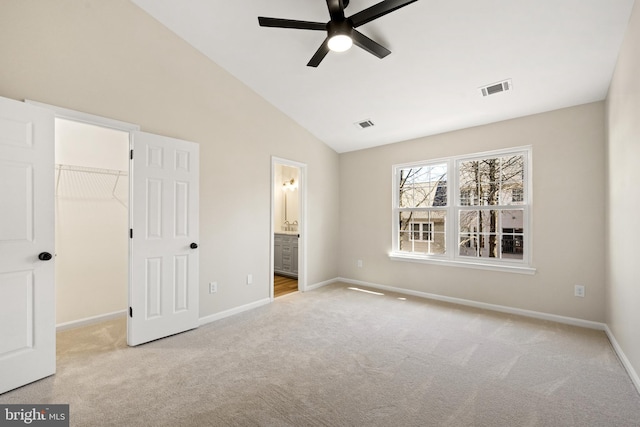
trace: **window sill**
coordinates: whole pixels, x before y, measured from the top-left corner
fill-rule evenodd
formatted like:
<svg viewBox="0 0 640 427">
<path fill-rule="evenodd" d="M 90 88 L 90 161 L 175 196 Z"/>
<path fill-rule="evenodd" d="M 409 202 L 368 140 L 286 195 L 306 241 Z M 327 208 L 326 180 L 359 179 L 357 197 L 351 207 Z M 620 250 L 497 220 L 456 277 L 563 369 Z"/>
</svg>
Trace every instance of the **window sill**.
<svg viewBox="0 0 640 427">
<path fill-rule="evenodd" d="M 467 268 L 506 272 L 531 275 L 536 274 L 536 268 L 524 265 L 500 264 L 501 265 L 486 263 L 445 259 L 431 258 L 422 256 L 418 256 L 406 253 L 393 252 L 389 254 L 389 258 L 393 261 L 413 262 L 438 265 L 446 266 Z"/>
</svg>

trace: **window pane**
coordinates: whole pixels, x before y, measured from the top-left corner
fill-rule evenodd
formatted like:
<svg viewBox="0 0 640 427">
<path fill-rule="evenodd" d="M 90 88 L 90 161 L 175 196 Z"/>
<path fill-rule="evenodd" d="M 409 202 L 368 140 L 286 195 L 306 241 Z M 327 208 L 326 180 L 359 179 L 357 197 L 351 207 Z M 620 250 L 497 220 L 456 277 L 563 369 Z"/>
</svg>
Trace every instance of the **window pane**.
<svg viewBox="0 0 640 427">
<path fill-rule="evenodd" d="M 524 211 L 520 209 L 517 210 L 505 210 L 501 211 L 501 225 L 502 229 L 519 229 L 521 234 L 524 226 Z"/>
<path fill-rule="evenodd" d="M 478 233 L 495 233 L 498 229 L 498 215 L 500 211 L 496 210 L 484 210 L 479 212 L 478 230 L 477 228 Z"/>
<path fill-rule="evenodd" d="M 502 242 L 501 241 L 502 249 L 501 254 L 503 259 L 523 259 L 524 237 L 524 214 L 523 210 L 505 210 L 501 212 Z"/>
<path fill-rule="evenodd" d="M 490 258 L 523 259 L 524 231 L 524 210 L 520 209 L 510 210 L 461 210 L 459 217 L 459 255 L 468 256 Z"/>
<path fill-rule="evenodd" d="M 459 231 L 462 233 L 473 233 L 477 232 L 478 228 L 478 218 L 479 212 L 476 210 L 461 210 L 459 217 Z"/>
<path fill-rule="evenodd" d="M 459 163 L 459 188 L 460 200 L 457 202 L 461 205 L 470 205 L 472 206 L 477 204 L 477 198 L 478 190 L 477 192 L 478 180 L 478 161 L 466 161 Z"/>
<path fill-rule="evenodd" d="M 459 236 L 459 256 L 468 256 L 477 257 L 477 235 L 470 233 L 461 233 Z"/>
<path fill-rule="evenodd" d="M 524 174 L 524 155 L 515 155 L 514 156 L 494 157 L 470 161 L 459 162 L 459 191 L 460 197 L 459 204 L 463 206 L 510 204 L 523 204 Z"/>
<path fill-rule="evenodd" d="M 398 185 L 399 193 L 399 199 L 398 203 L 399 207 L 412 207 L 414 198 L 413 191 L 414 177 L 417 172 L 419 174 L 420 168 L 411 168 L 407 169 L 401 169 L 399 173 L 399 181 Z"/>
<path fill-rule="evenodd" d="M 413 168 L 404 168 L 400 170 L 398 187 L 399 195 L 399 207 L 422 207 L 447 206 L 447 169 L 446 164 L 439 164 Z"/>
<path fill-rule="evenodd" d="M 446 210 L 434 210 L 432 211 L 412 211 L 399 213 L 399 250 L 402 251 L 426 254 L 444 254 L 446 249 L 445 243 L 446 215 Z"/>
<path fill-rule="evenodd" d="M 507 204 L 522 204 L 524 200 L 524 155 L 514 155 L 516 156 L 501 157 L 501 168 L 500 179 L 502 184 L 501 199 L 500 203 L 504 205 Z"/>
</svg>

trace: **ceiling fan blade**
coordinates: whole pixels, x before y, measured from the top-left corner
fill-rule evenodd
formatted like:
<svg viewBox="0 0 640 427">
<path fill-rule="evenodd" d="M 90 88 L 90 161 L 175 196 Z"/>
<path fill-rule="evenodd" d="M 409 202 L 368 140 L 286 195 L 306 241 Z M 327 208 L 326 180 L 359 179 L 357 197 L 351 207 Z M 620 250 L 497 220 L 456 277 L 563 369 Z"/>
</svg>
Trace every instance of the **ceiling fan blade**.
<svg viewBox="0 0 640 427">
<path fill-rule="evenodd" d="M 353 28 L 351 36 L 354 44 L 381 59 L 385 57 L 391 53 L 391 51 L 374 41 L 358 31 Z"/>
<path fill-rule="evenodd" d="M 354 28 L 358 27 L 407 5 L 418 0 L 385 0 L 380 2 L 349 17 L 353 24 Z"/>
<path fill-rule="evenodd" d="M 259 25 L 263 27 L 291 28 L 295 29 L 318 30 L 326 31 L 326 24 L 322 23 L 305 21 L 292 20 L 288 19 L 273 18 L 263 17 L 258 17 Z"/>
<path fill-rule="evenodd" d="M 335 20 L 340 21 L 345 19 L 344 10 L 344 5 L 343 0 L 326 0 L 329 11 L 331 18 L 331 20 Z"/>
<path fill-rule="evenodd" d="M 317 67 L 327 54 L 329 51 L 328 43 L 328 39 L 329 38 L 325 39 L 323 43 L 316 52 L 307 65 L 308 66 L 313 67 Z"/>
</svg>

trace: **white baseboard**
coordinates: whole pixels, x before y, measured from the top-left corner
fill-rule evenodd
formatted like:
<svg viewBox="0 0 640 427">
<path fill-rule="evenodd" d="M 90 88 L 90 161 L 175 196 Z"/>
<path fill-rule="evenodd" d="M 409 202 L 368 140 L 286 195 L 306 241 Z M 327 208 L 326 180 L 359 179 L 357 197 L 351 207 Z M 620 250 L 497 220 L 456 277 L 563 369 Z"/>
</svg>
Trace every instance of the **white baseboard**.
<svg viewBox="0 0 640 427">
<path fill-rule="evenodd" d="M 62 323 L 56 325 L 56 331 L 62 331 L 75 328 L 89 325 L 101 322 L 110 320 L 121 317 L 126 316 L 126 309 L 118 311 L 104 314 L 76 320 Z"/>
<path fill-rule="evenodd" d="M 596 322 L 575 318 L 568 317 L 546 313 L 498 305 L 451 297 L 394 287 L 368 282 L 343 278 L 337 278 L 335 281 L 369 287 L 382 290 L 440 301 L 467 306 L 483 309 L 550 321 L 604 331 L 606 326 L 604 323 Z"/>
<path fill-rule="evenodd" d="M 271 298 L 266 298 L 254 302 L 237 307 L 218 313 L 203 317 L 199 318 L 199 325 L 201 326 L 233 315 L 238 314 L 242 312 L 254 309 L 267 304 L 271 303 Z"/>
<path fill-rule="evenodd" d="M 640 378 L 621 348 L 616 339 L 613 333 L 607 325 L 605 325 L 605 332 L 615 351 L 622 364 L 626 370 L 638 392 L 640 393 Z"/>
<path fill-rule="evenodd" d="M 306 291 L 310 291 L 325 286 L 329 285 L 336 282 L 340 280 L 339 278 L 335 278 L 333 279 L 332 279 L 310 285 L 306 287 Z"/>
<path fill-rule="evenodd" d="M 272 298 L 266 298 L 254 302 L 218 313 L 200 318 L 199 323 L 200 326 L 246 311 L 268 304 L 272 302 Z M 307 286 L 305 291 L 310 291 L 336 282 L 339 279 L 335 278 Z M 293 295 L 296 293 L 292 293 L 288 295 Z"/>
</svg>

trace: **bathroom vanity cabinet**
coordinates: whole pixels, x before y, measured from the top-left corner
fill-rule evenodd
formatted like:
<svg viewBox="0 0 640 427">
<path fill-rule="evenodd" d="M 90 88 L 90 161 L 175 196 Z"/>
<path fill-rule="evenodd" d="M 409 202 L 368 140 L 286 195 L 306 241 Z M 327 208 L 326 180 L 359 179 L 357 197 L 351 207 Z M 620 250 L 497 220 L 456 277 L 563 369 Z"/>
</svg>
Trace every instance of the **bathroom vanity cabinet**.
<svg viewBox="0 0 640 427">
<path fill-rule="evenodd" d="M 297 278 L 298 274 L 298 234 L 294 234 L 276 233 L 274 236 L 274 273 L 277 274 Z"/>
</svg>

